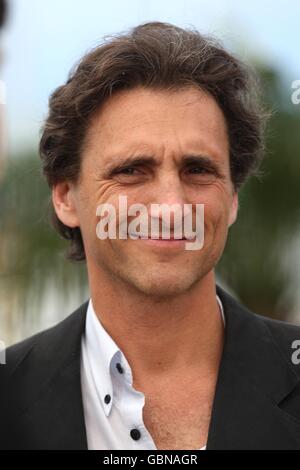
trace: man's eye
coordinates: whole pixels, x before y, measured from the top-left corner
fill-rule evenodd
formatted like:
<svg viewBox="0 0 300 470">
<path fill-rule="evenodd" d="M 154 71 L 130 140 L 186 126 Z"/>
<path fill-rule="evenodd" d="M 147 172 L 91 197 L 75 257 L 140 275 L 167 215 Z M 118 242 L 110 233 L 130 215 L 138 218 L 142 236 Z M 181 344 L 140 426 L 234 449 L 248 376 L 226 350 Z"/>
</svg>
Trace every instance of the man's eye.
<svg viewBox="0 0 300 470">
<path fill-rule="evenodd" d="M 134 171 L 138 170 L 134 167 L 127 167 L 125 168 L 121 168 L 117 173 L 128 175 L 130 175 L 134 174 Z"/>
<path fill-rule="evenodd" d="M 194 174 L 211 174 L 211 170 L 210 172 L 208 169 L 201 167 L 197 167 L 189 169 L 190 172 Z"/>
<path fill-rule="evenodd" d="M 210 184 L 214 181 L 215 181 L 217 175 L 216 174 L 213 169 L 206 168 L 202 167 L 193 167 L 195 168 L 190 168 L 188 171 L 188 175 L 190 175 L 190 180 L 198 184 Z M 192 179 L 191 176 L 195 176 Z"/>
</svg>

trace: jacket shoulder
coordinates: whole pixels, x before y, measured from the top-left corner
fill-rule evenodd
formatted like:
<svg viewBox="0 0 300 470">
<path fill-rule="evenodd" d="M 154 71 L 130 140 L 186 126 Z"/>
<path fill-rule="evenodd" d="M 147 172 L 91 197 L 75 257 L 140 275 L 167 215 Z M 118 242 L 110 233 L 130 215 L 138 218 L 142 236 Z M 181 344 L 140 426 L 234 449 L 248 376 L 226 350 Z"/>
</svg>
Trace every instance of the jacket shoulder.
<svg viewBox="0 0 300 470">
<path fill-rule="evenodd" d="M 300 349 L 300 325 L 296 325 L 286 321 L 282 321 L 261 315 L 249 309 L 239 301 L 239 299 L 230 294 L 218 285 L 216 285 L 217 291 L 225 308 L 225 313 L 234 312 L 240 320 L 240 324 L 243 324 L 243 328 L 248 328 L 252 326 L 253 339 L 257 341 L 266 341 L 270 338 L 280 354 L 288 361 L 288 363 L 294 370 L 300 376 L 300 365 L 295 364 L 291 361 L 291 357 L 298 344 L 298 349 Z M 299 363 L 300 361 L 300 352 L 299 354 Z M 295 368 L 299 370 L 299 372 L 295 370 Z"/>
<path fill-rule="evenodd" d="M 264 323 L 268 329 L 276 344 L 281 353 L 293 368 L 300 377 L 300 325 L 293 324 L 289 322 L 272 319 L 267 317 L 261 316 Z M 298 351 L 297 355 L 299 359 L 296 359 L 296 354 L 293 362 L 293 353 Z"/>
<path fill-rule="evenodd" d="M 273 335 L 277 338 L 279 342 L 285 344 L 286 342 L 290 343 L 292 341 L 296 339 L 300 339 L 300 326 L 286 321 L 277 320 L 262 316 L 260 316 Z"/>
<path fill-rule="evenodd" d="M 47 418 L 49 423 L 52 417 L 49 417 L 55 408 L 52 401 L 60 399 L 57 393 L 61 393 L 60 389 L 54 390 L 55 383 L 62 381 L 65 374 L 79 370 L 80 347 L 82 333 L 84 332 L 87 307 L 87 301 L 75 311 L 54 326 L 35 334 L 30 337 L 7 348 L 5 352 L 5 364 L 0 365 L 0 389 L 1 393 L 0 410 L 0 424 L 0 448 L 16 448 L 26 446 L 27 439 L 31 432 L 39 432 L 36 428 L 47 429 L 47 421 L 44 428 L 43 418 L 35 417 L 32 431 L 29 423 L 24 429 L 22 427 L 30 415 L 30 409 L 34 415 L 34 408 L 42 399 L 47 400 L 47 396 L 51 396 L 50 414 Z M 74 378 L 75 387 L 72 387 L 73 396 L 78 397 L 77 378 L 75 373 Z M 43 412 L 42 416 L 47 416 L 48 406 L 44 406 Z M 42 430 L 41 438 L 48 442 Z"/>
<path fill-rule="evenodd" d="M 38 350 L 40 359 L 42 359 L 47 352 L 53 351 L 63 345 L 70 336 L 78 330 L 82 331 L 84 327 L 85 315 L 87 309 L 88 301 L 86 301 L 81 306 L 55 325 L 39 332 L 6 348 L 5 352 L 6 360 L 5 368 L 7 373 L 12 374 L 19 365 L 25 361 L 31 354 L 33 350 Z"/>
</svg>

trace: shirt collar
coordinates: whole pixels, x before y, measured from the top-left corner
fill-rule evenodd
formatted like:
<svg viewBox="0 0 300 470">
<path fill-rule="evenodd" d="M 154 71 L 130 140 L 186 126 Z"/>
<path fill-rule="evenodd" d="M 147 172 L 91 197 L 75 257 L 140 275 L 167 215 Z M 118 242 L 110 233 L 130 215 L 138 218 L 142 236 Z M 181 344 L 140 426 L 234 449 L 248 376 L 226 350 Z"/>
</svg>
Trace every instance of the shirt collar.
<svg viewBox="0 0 300 470">
<path fill-rule="evenodd" d="M 88 305 L 86 320 L 85 341 L 87 355 L 95 388 L 97 392 L 98 398 L 101 402 L 106 416 L 109 415 L 113 401 L 113 390 L 111 372 L 112 368 L 116 363 L 121 362 L 121 351 L 113 339 L 105 329 L 96 315 L 91 298 Z M 105 398 L 108 394 L 110 397 L 110 402 L 106 404 Z"/>
<path fill-rule="evenodd" d="M 85 344 L 87 355 L 92 377 L 97 394 L 107 417 L 111 410 L 114 396 L 112 380 L 112 374 L 116 369 L 116 364 L 120 363 L 124 371 L 127 378 L 132 382 L 132 377 L 130 367 L 124 355 L 113 339 L 105 329 L 96 314 L 90 298 L 87 311 L 85 335 Z M 222 318 L 225 327 L 225 317 L 222 303 L 218 295 L 216 296 Z M 105 398 L 108 394 L 110 398 L 109 404 L 105 402 Z"/>
<path fill-rule="evenodd" d="M 218 295 L 216 295 L 216 298 L 220 308 L 220 312 L 222 317 L 224 328 L 226 324 L 225 320 L 225 316 L 223 306 L 221 301 Z"/>
</svg>

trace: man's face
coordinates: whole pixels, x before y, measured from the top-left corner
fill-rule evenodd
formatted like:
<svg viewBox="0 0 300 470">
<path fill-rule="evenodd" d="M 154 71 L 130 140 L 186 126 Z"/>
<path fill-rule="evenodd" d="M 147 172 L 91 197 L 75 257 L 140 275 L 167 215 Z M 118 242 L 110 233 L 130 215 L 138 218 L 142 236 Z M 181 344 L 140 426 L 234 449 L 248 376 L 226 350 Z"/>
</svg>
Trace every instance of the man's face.
<svg viewBox="0 0 300 470">
<path fill-rule="evenodd" d="M 237 206 L 237 197 L 230 178 L 229 157 L 229 146 L 225 119 L 220 108 L 211 96 L 195 88 L 191 87 L 172 92 L 138 88 L 113 95 L 93 118 L 87 134 L 83 152 L 80 180 L 71 190 L 84 242 L 88 268 L 105 272 L 115 282 L 119 281 L 148 295 L 155 296 L 171 296 L 185 292 L 203 278 L 214 268 L 224 249 L 229 225 L 235 221 Z M 100 240 L 96 234 L 96 226 L 100 219 L 96 215 L 96 207 L 104 203 L 112 203 L 118 209 L 118 195 L 127 196 L 127 204 L 142 203 L 148 208 L 154 203 L 175 204 L 204 204 L 204 247 L 199 250 L 186 250 L 184 244 L 172 245 L 172 240 L 164 244 L 153 244 L 141 239 L 112 239 Z M 201 155 L 210 160 L 211 164 L 206 165 L 190 158 Z M 128 162 L 128 158 L 140 158 L 139 163 Z M 126 167 L 122 167 L 126 159 Z"/>
</svg>

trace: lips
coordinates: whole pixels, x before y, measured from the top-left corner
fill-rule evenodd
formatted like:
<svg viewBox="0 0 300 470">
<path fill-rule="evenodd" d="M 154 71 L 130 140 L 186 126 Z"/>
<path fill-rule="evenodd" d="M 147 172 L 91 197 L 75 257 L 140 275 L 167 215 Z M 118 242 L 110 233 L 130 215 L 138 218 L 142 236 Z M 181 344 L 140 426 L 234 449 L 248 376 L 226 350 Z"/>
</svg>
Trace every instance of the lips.
<svg viewBox="0 0 300 470">
<path fill-rule="evenodd" d="M 161 235 L 158 237 L 151 237 L 151 235 L 145 234 L 147 235 L 142 234 L 138 234 L 132 233 L 134 234 L 129 233 L 128 235 L 135 238 L 150 239 L 155 240 L 170 241 L 189 240 L 190 238 L 183 237 L 177 238 L 174 237 L 174 234 L 170 234 L 170 237 L 162 237 L 162 235 Z"/>
</svg>

